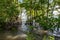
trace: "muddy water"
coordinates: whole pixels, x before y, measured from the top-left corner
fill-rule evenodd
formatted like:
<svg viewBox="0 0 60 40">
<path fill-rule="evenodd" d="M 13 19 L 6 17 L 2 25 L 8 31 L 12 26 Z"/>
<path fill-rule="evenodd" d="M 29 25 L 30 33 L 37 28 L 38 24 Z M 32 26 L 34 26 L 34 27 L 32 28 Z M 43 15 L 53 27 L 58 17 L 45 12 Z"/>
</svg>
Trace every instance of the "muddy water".
<svg viewBox="0 0 60 40">
<path fill-rule="evenodd" d="M 2 32 L 4 33 L 0 33 L 0 40 L 26 40 L 26 34 L 23 33 L 19 34 L 8 32 Z"/>
</svg>

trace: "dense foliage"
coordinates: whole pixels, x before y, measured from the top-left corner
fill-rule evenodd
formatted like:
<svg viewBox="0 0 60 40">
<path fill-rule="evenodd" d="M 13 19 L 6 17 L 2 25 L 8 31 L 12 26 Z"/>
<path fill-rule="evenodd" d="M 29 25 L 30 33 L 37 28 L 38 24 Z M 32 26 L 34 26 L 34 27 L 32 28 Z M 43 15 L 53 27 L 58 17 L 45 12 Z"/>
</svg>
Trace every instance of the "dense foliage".
<svg viewBox="0 0 60 40">
<path fill-rule="evenodd" d="M 43 28 L 43 29 L 47 30 L 53 28 L 55 24 L 55 21 L 56 23 L 59 18 L 58 19 L 53 17 L 54 14 L 53 13 L 54 9 L 55 11 L 55 6 L 58 5 L 59 5 L 60 1 L 58 0 L 50 0 L 52 1 L 48 0 L 23 0 L 23 1 L 20 5 L 21 7 L 25 7 L 25 8 L 27 11 L 28 18 L 29 16 L 31 21 L 30 22 L 34 20 L 40 24 Z"/>
<path fill-rule="evenodd" d="M 7 30 L 11 30 L 12 29 L 12 32 L 13 30 L 16 30 L 17 27 L 14 26 L 15 24 L 13 22 L 15 22 L 21 9 L 18 8 L 23 8 L 24 7 L 26 9 L 27 15 L 28 16 L 28 21 L 27 22 L 30 22 L 30 23 L 33 22 L 34 19 L 36 23 L 39 23 L 39 24 L 43 28 L 43 30 L 53 30 L 55 27 L 58 27 L 59 29 L 60 25 L 59 24 L 60 24 L 60 14 L 57 15 L 58 16 L 58 18 L 55 18 L 53 17 L 54 16 L 53 11 L 57 10 L 58 12 L 60 13 L 60 11 L 58 11 L 58 9 L 60 9 L 60 0 L 23 0 L 23 2 L 20 2 L 20 4 L 18 3 L 18 0 L 0 0 L 0 31 L 3 30 L 7 29 Z M 29 28 L 30 28 L 29 32 L 27 33 L 28 37 L 27 40 L 35 40 L 35 37 L 36 37 L 35 34 L 34 34 L 33 29 L 34 29 L 33 25 L 30 24 Z M 57 4 L 59 7 L 58 8 L 55 8 Z M 14 24 L 14 25 L 13 24 Z M 13 26 L 12 25 L 13 25 Z"/>
<path fill-rule="evenodd" d="M 60 0 L 23 0 L 23 1 L 20 5 L 20 7 L 25 7 L 26 11 L 27 9 L 28 21 L 31 22 L 34 20 L 35 20 L 35 22 L 39 23 L 40 26 L 45 30 L 54 30 L 55 27 L 58 27 L 59 29 L 60 25 L 59 26 L 60 23 L 59 22 L 60 18 L 58 18 L 60 17 L 56 18 L 52 17 L 54 16 L 53 12 L 56 10 L 57 12 L 57 9 L 60 9 L 60 8 L 56 8 L 55 9 L 56 5 L 59 5 L 60 7 Z M 31 31 L 33 30 L 29 31 L 33 34 L 32 35 L 35 33 Z M 34 40 L 32 39 L 31 39 L 29 40 Z M 59 16 L 59 14 L 57 15 Z M 59 11 L 59 13 L 60 13 L 60 12 Z M 30 26 L 31 26 L 31 25 L 30 24 Z M 32 28 L 31 27 L 31 29 L 32 29 Z M 34 35 L 34 37 L 35 37 L 35 36 Z M 28 36 L 28 38 L 29 38 L 29 37 Z"/>
<path fill-rule="evenodd" d="M 19 12 L 20 11 L 18 7 L 19 7 L 18 2 L 17 0 L 0 0 L 0 30 L 5 30 L 4 29 L 6 24 L 8 24 L 9 21 L 11 24 L 11 21 L 15 21 L 17 16 L 18 16 Z M 7 28 L 8 30 L 8 27 Z M 3 29 L 1 29 L 1 28 L 2 28 Z"/>
</svg>

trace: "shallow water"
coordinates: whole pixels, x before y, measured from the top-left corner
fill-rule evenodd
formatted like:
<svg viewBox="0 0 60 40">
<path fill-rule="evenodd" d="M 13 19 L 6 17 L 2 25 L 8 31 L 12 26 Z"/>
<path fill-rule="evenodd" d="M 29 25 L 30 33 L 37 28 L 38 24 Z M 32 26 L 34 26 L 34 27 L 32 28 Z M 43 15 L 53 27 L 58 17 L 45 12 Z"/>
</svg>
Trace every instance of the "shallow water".
<svg viewBox="0 0 60 40">
<path fill-rule="evenodd" d="M 25 40 L 25 39 L 27 35 L 23 33 L 20 34 L 8 32 L 3 32 L 1 33 L 0 34 L 0 40 Z"/>
</svg>

